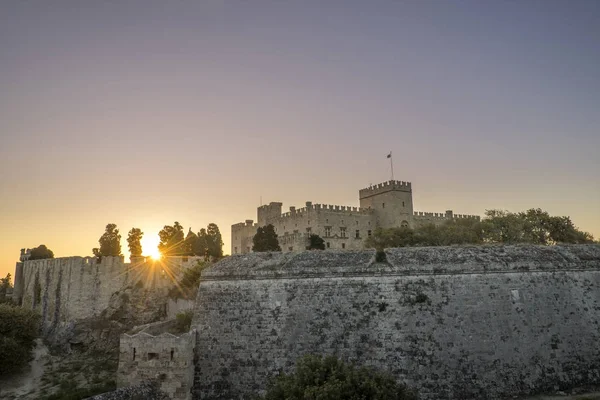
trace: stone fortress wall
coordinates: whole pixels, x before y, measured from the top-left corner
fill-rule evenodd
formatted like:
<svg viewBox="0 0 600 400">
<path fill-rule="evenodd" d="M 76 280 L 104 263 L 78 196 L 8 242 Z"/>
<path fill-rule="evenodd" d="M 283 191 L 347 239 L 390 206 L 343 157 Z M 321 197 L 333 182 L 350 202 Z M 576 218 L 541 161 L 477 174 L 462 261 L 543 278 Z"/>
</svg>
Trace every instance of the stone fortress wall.
<svg viewBox="0 0 600 400">
<path fill-rule="evenodd" d="M 196 332 L 193 330 L 178 336 L 168 333 L 163 333 L 157 336 L 142 332 L 133 335 L 123 334 L 120 339 L 120 350 L 117 380 L 117 387 L 135 386 L 148 381 L 159 381 L 159 389 L 173 399 L 181 399 L 186 400 L 191 399 L 191 391 L 194 375 L 194 365 L 193 358 L 196 339 Z"/>
<path fill-rule="evenodd" d="M 132 263 L 124 263 L 123 257 L 68 257 L 39 260 L 29 260 L 22 253 L 22 260 L 16 264 L 13 298 L 15 303 L 40 312 L 45 329 L 51 329 L 61 323 L 89 317 L 96 316 L 108 306 L 111 295 L 126 286 L 140 284 L 149 289 L 167 289 L 173 286 L 173 282 L 179 278 L 184 270 L 194 265 L 200 257 L 167 257 L 157 261 L 141 257 L 132 259 Z"/>
<path fill-rule="evenodd" d="M 567 246 L 479 246 L 387 249 L 387 262 L 375 263 L 373 251 L 278 253 L 254 253 L 228 257 L 204 272 L 198 293 L 192 327 L 197 330 L 194 399 L 247 398 L 264 389 L 268 379 L 280 370 L 291 371 L 297 358 L 305 354 L 332 354 L 347 360 L 389 371 L 399 380 L 419 389 L 422 399 L 498 399 L 547 390 L 600 383 L 600 245 L 571 245 Z"/>
<path fill-rule="evenodd" d="M 362 249 L 366 238 L 378 227 L 385 228 L 408 226 L 413 228 L 427 224 L 441 224 L 449 220 L 460 218 L 479 219 L 479 216 L 467 215 L 454 215 L 451 210 L 441 213 L 413 212 L 412 183 L 392 180 L 359 190 L 360 207 L 317 204 L 308 201 L 303 208 L 290 207 L 289 212 L 282 213 L 282 202 L 272 202 L 257 208 L 257 224 L 251 219 L 232 225 L 232 241 L 231 254 L 250 253 L 252 248 L 252 239 L 256 232 L 257 228 L 272 224 L 275 228 L 282 251 L 300 251 L 306 249 L 309 234 L 317 234 L 325 240 L 327 249 Z"/>
</svg>

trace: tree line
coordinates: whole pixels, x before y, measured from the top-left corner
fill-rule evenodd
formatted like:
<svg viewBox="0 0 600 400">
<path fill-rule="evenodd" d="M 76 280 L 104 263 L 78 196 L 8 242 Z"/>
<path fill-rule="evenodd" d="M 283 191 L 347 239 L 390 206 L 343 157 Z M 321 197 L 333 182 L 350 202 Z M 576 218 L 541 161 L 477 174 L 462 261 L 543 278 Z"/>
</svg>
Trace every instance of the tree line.
<svg viewBox="0 0 600 400">
<path fill-rule="evenodd" d="M 550 245 L 564 243 L 595 243 L 592 234 L 577 229 L 569 217 L 550 216 L 548 212 L 538 208 L 516 213 L 499 210 L 486 210 L 484 218 L 480 221 L 473 219 L 457 219 L 449 220 L 440 225 L 430 224 L 415 228 L 402 227 L 385 229 L 378 228 L 371 237 L 367 238 L 365 246 L 380 249 L 394 247 L 417 246 L 436 246 L 470 244 L 527 244 Z"/>
<path fill-rule="evenodd" d="M 163 256 L 203 256 L 209 259 L 219 259 L 223 257 L 223 242 L 219 227 L 212 222 L 205 228 L 200 229 L 198 233 L 192 232 L 191 227 L 185 237 L 182 225 L 177 221 L 172 225 L 165 225 L 158 234 L 160 239 L 158 249 Z M 98 240 L 99 246 L 92 249 L 92 253 L 97 257 L 110 256 L 122 256 L 121 240 L 122 236 L 116 224 L 110 223 L 106 225 L 105 230 Z M 133 227 L 128 233 L 127 240 L 129 251 L 132 257 L 142 256 L 143 252 L 141 241 L 144 235 L 141 229 Z M 54 253 L 46 245 L 42 244 L 30 250 L 29 260 L 33 260 L 54 258 Z"/>
<path fill-rule="evenodd" d="M 208 224 L 207 228 L 203 228 L 196 234 L 190 228 L 186 236 L 184 236 L 184 228 L 179 222 L 175 221 L 173 225 L 165 225 L 158 233 L 160 240 L 158 247 L 159 252 L 164 256 L 203 256 L 209 259 L 219 259 L 223 257 L 223 245 L 222 236 L 217 225 L 213 223 Z M 107 256 L 121 256 L 121 236 L 116 224 L 111 223 L 106 226 L 105 231 L 99 240 L 100 247 L 92 249 L 94 255 L 98 257 Z M 132 257 L 137 257 L 142 256 L 142 248 L 141 243 L 144 233 L 138 228 L 132 228 L 128 234 L 127 241 L 129 250 Z"/>
</svg>

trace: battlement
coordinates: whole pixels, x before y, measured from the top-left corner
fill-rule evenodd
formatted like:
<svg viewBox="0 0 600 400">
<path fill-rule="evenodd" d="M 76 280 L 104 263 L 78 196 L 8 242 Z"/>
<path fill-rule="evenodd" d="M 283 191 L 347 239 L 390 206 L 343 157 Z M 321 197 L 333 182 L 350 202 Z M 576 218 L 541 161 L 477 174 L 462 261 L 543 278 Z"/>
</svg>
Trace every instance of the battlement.
<svg viewBox="0 0 600 400">
<path fill-rule="evenodd" d="M 247 220 L 244 222 L 240 222 L 232 225 L 232 229 L 240 229 L 246 227 L 257 227 L 258 225 L 258 224 L 253 222 L 253 220 Z"/>
<path fill-rule="evenodd" d="M 369 214 L 373 211 L 368 208 L 364 208 L 352 206 L 331 205 L 327 204 L 312 204 L 312 202 L 307 202 L 307 207 L 304 207 L 297 209 L 294 207 L 290 207 L 290 211 L 285 213 L 281 214 L 281 218 L 293 218 L 302 216 L 306 213 L 310 211 L 322 212 L 335 213 L 341 213 L 348 214 L 346 213 L 363 214 Z"/>
<path fill-rule="evenodd" d="M 446 220 L 459 219 L 474 219 L 479 221 L 482 217 L 475 215 L 457 214 L 453 214 L 452 210 L 448 210 L 444 213 L 428 212 L 419 212 L 415 211 L 413 214 L 413 219 L 418 220 L 429 219 L 427 220 L 435 219 L 442 219 Z"/>
<path fill-rule="evenodd" d="M 153 335 L 148 333 L 144 331 L 139 332 L 131 335 L 126 333 L 121 336 L 121 341 L 130 342 L 138 341 L 142 342 L 147 339 L 151 339 L 162 338 L 167 340 L 172 343 L 180 342 L 185 344 L 194 342 L 190 342 L 190 339 L 195 339 L 196 331 L 195 330 L 183 333 L 179 335 L 175 335 L 168 332 L 164 332 L 157 335 Z"/>
<path fill-rule="evenodd" d="M 391 180 L 379 184 L 370 186 L 366 188 L 359 190 L 359 198 L 361 199 L 379 194 L 385 193 L 391 191 L 397 191 L 410 192 L 412 191 L 410 182 Z"/>
<path fill-rule="evenodd" d="M 28 260 L 24 261 L 24 266 L 30 266 L 34 268 L 42 266 L 56 266 L 65 265 L 73 263 L 81 264 L 82 266 L 99 264 L 105 266 L 126 265 L 124 261 L 124 256 L 106 256 L 102 257 L 88 256 L 84 257 L 78 256 L 73 256 L 69 257 L 63 257 L 34 260 Z"/>
<path fill-rule="evenodd" d="M 258 207 L 258 210 L 265 210 L 281 208 L 283 204 L 284 203 L 278 202 L 271 202 L 268 204 L 262 205 Z"/>
</svg>

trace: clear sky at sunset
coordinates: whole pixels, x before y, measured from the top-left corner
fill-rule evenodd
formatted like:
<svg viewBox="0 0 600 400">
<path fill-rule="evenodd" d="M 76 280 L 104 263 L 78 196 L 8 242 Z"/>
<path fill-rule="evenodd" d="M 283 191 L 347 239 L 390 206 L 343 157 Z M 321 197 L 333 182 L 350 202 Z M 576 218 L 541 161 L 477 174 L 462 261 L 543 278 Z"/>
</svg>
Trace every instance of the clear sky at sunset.
<svg viewBox="0 0 600 400">
<path fill-rule="evenodd" d="M 282 201 L 285 208 L 306 202 L 358 205 L 358 189 L 390 179 L 387 152 L 394 151 L 395 178 L 413 182 L 415 210 L 479 214 L 492 207 L 517 211 L 537 206 L 556 215 L 569 215 L 579 228 L 600 237 L 600 0 L 450 1 L 57 1 L 13 1 L 0 2 L 0 276 L 13 271 L 21 248 L 46 244 L 57 256 L 90 255 L 107 222 L 118 224 L 126 251 L 126 232 L 135 225 L 155 240 L 162 226 L 176 221 L 196 231 L 215 221 L 224 235 L 225 253 L 230 253 L 230 225 L 256 216 L 258 202 Z"/>
</svg>

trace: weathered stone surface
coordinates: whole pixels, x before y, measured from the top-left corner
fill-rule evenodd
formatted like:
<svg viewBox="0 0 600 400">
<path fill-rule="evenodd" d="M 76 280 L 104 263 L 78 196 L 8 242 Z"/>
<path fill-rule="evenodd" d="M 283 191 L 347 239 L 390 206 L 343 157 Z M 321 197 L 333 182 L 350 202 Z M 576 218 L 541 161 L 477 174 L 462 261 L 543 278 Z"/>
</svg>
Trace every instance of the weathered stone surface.
<svg viewBox="0 0 600 400">
<path fill-rule="evenodd" d="M 298 357 L 306 353 L 334 354 L 344 359 L 386 370 L 418 390 L 424 399 L 491 399 L 600 382 L 600 245 L 574 245 L 549 247 L 527 246 L 502 246 L 386 249 L 387 263 L 375 263 L 374 251 L 321 252 L 248 254 L 229 257 L 206 271 L 199 289 L 193 326 L 198 332 L 196 345 L 195 398 L 245 398 L 265 388 L 269 377 L 281 370 L 290 371 Z"/>
<path fill-rule="evenodd" d="M 114 391 L 98 395 L 88 398 L 88 400 L 169 400 L 170 398 L 164 393 L 160 391 L 158 383 L 154 382 L 145 382 L 138 385 L 121 388 Z"/>
<path fill-rule="evenodd" d="M 191 398 L 191 390 L 194 374 L 194 349 L 196 332 L 194 331 L 176 336 L 169 333 L 163 333 L 155 336 L 144 331 L 133 335 L 123 334 L 120 339 L 120 345 L 119 366 L 117 376 L 117 383 L 118 387 L 128 386 L 150 380 L 154 380 L 158 382 L 160 390 L 168 395 L 170 399 L 179 399 L 186 400 Z"/>
</svg>

